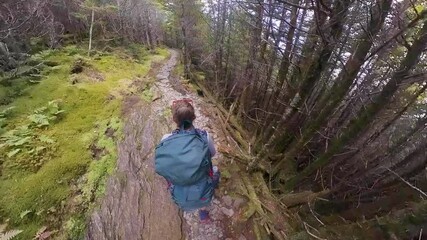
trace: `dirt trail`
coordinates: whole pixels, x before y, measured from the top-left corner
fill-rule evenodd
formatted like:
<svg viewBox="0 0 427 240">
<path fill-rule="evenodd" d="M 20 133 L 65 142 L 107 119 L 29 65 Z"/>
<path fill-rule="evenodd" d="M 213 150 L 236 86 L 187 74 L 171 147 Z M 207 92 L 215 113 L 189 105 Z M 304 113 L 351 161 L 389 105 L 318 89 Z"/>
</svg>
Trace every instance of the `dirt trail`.
<svg viewBox="0 0 427 240">
<path fill-rule="evenodd" d="M 124 239 L 131 240 L 146 239 L 151 240 L 162 239 L 215 240 L 226 239 L 223 219 L 234 216 L 233 208 L 228 208 L 220 201 L 215 198 L 210 209 L 210 214 L 213 221 L 208 224 L 199 224 L 197 212 L 181 213 L 173 203 L 167 190 L 165 181 L 154 172 L 154 163 L 153 154 L 154 148 L 163 134 L 170 132 L 173 126 L 170 120 L 164 116 L 173 100 L 184 97 L 189 97 L 193 99 L 196 111 L 197 118 L 195 122 L 195 126 L 209 131 L 216 143 L 224 140 L 220 133 L 219 125 L 208 117 L 207 111 L 214 111 L 214 106 L 206 102 L 196 94 L 187 92 L 181 86 L 178 90 L 175 83 L 171 85 L 171 73 L 178 61 L 179 53 L 171 49 L 171 57 L 159 71 L 157 77 L 157 81 L 153 89 L 156 100 L 150 105 L 138 100 L 136 96 L 128 98 L 124 103 L 127 110 L 124 131 L 124 138 L 118 145 L 119 156 L 116 173 L 109 179 L 105 197 L 102 201 L 99 209 L 95 210 L 90 219 L 86 239 Z M 219 153 L 213 160 L 215 165 L 222 157 Z"/>
</svg>

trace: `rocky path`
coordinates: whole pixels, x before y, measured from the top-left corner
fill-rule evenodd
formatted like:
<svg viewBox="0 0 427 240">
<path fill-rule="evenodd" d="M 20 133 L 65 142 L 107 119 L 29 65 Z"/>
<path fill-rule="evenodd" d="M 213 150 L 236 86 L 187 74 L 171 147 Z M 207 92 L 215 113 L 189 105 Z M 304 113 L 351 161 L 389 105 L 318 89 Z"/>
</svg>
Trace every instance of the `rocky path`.
<svg viewBox="0 0 427 240">
<path fill-rule="evenodd" d="M 161 101 L 155 105 L 155 108 L 159 113 L 170 106 L 173 100 L 185 97 L 190 98 L 193 100 L 196 113 L 195 127 L 207 130 L 212 136 L 215 142 L 221 141 L 218 133 L 220 129 L 216 129 L 213 121 L 204 113 L 209 110 L 208 108 L 214 106 L 207 106 L 208 104 L 201 98 L 195 94 L 187 92 L 181 88 L 176 86 L 177 80 L 172 85 L 170 73 L 176 64 L 178 55 L 177 51 L 172 51 L 170 60 L 163 68 L 157 77 L 158 79 L 157 87 L 162 95 Z M 230 214 L 230 211 L 221 205 L 220 201 L 214 199 L 212 206 L 210 208 L 210 216 L 213 221 L 208 224 L 199 224 L 198 212 L 183 212 L 186 239 L 193 240 L 208 240 L 225 239 L 221 224 L 224 212 Z M 213 160 L 214 164 L 218 164 L 218 162 L 222 157 L 220 153 L 217 153 Z"/>
<path fill-rule="evenodd" d="M 209 131 L 216 143 L 225 141 L 220 133 L 219 125 L 205 113 L 209 111 L 214 112 L 214 107 L 195 94 L 187 91 L 183 88 L 177 88 L 176 84 L 171 84 L 171 72 L 177 64 L 179 56 L 178 52 L 171 50 L 171 57 L 159 71 L 157 75 L 157 81 L 152 90 L 154 94 L 154 101 L 150 104 L 145 103 L 136 96 L 128 97 L 124 104 L 127 118 L 125 122 L 124 133 L 124 139 L 119 143 L 118 150 L 119 156 L 116 173 L 109 179 L 105 197 L 102 201 L 99 209 L 95 210 L 90 219 L 86 239 L 124 239 L 131 240 L 146 239 L 151 240 L 164 239 L 213 240 L 228 239 L 224 230 L 225 219 L 234 216 L 233 208 L 227 208 L 224 202 L 215 198 L 210 209 L 210 215 L 213 221 L 207 224 L 199 224 L 197 212 L 181 213 L 173 203 L 166 189 L 166 182 L 154 172 L 154 161 L 153 156 L 154 148 L 163 134 L 168 133 L 174 127 L 167 113 L 173 100 L 185 97 L 193 99 L 197 118 L 195 122 L 195 126 Z M 222 157 L 220 153 L 213 159 L 214 164 L 218 164 Z"/>
</svg>

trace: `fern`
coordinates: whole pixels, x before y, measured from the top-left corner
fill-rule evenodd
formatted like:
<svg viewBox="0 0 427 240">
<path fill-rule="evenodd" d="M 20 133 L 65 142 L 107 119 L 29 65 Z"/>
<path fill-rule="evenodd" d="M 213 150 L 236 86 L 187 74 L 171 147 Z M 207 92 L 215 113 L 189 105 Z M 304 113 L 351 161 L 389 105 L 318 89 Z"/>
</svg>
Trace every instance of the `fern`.
<svg viewBox="0 0 427 240">
<path fill-rule="evenodd" d="M 5 158 L 14 159 L 18 166 L 35 170 L 42 166 L 43 162 L 53 153 L 55 141 L 46 135 L 41 134 L 43 129 L 47 127 L 60 118 L 64 110 L 61 110 L 61 100 L 54 100 L 49 102 L 44 106 L 36 109 L 27 116 L 27 125 L 19 126 L 16 127 L 7 131 L 3 126 L 7 127 L 6 122 L 6 115 L 8 115 L 13 108 L 6 109 L 0 112 L 0 159 Z"/>
<path fill-rule="evenodd" d="M 0 134 L 4 133 L 5 131 L 4 127 L 7 125 L 7 117 L 11 115 L 10 114 L 15 107 L 12 106 L 12 107 L 7 108 L 1 111 L 0 112 Z"/>
<path fill-rule="evenodd" d="M 15 107 L 11 106 L 13 107 L 9 107 L 1 111 L 0 112 L 0 118 L 5 118 L 9 116 L 12 111 Z"/>
<path fill-rule="evenodd" d="M 2 127 L 6 125 L 6 118 L 4 118 L 0 117 L 0 127 Z"/>
<path fill-rule="evenodd" d="M 15 149 L 9 152 L 8 153 L 7 155 L 9 158 L 14 156 L 22 150 L 20 149 Z"/>
<path fill-rule="evenodd" d="M 45 126 L 49 126 L 50 122 L 55 120 L 65 111 L 60 109 L 60 104 L 61 100 L 55 100 L 48 102 L 47 106 L 42 107 L 35 110 L 34 109 L 34 114 L 28 116 L 28 119 L 39 128 Z"/>
<path fill-rule="evenodd" d="M 22 232 L 24 232 L 21 230 L 12 230 L 5 232 L 6 228 L 7 228 L 7 224 L 1 224 L 0 227 L 0 240 L 10 240 L 12 239 Z"/>
<path fill-rule="evenodd" d="M 54 100 L 49 102 L 48 101 L 47 111 L 50 116 L 57 116 L 66 111 L 60 109 L 60 106 L 61 100 Z"/>
<path fill-rule="evenodd" d="M 6 126 L 6 119 L 4 118 L 0 118 L 0 135 L 4 133 L 6 131 L 4 127 Z"/>
<path fill-rule="evenodd" d="M 3 233 L 0 234 L 0 240 L 10 240 L 12 239 L 22 232 L 22 230 L 13 230 Z"/>
<path fill-rule="evenodd" d="M 29 115 L 28 118 L 30 120 L 38 127 L 48 126 L 49 124 L 49 117 L 43 114 L 36 113 L 36 114 Z"/>
<path fill-rule="evenodd" d="M 47 109 L 47 107 L 43 107 L 39 108 L 38 107 L 35 111 L 34 109 L 34 113 L 39 114 L 40 114 L 44 113 Z"/>
<path fill-rule="evenodd" d="M 53 144 L 55 141 L 47 136 L 45 135 L 40 135 L 38 139 L 42 142 L 45 143 Z"/>
<path fill-rule="evenodd" d="M 28 127 L 29 126 L 22 126 L 15 129 L 9 131 L 2 135 L 0 138 L 4 143 L 0 146 L 16 147 L 20 146 L 25 145 L 31 141 L 33 133 L 32 132 Z"/>
</svg>

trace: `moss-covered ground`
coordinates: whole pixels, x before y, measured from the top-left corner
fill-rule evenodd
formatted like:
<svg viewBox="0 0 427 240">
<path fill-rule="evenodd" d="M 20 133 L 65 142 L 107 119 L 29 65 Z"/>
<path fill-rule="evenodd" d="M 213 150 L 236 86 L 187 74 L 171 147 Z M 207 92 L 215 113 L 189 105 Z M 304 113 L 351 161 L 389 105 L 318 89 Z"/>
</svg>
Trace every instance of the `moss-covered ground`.
<svg viewBox="0 0 427 240">
<path fill-rule="evenodd" d="M 147 75 L 153 61 L 162 61 L 169 53 L 164 49 L 157 49 L 155 53 L 149 53 L 141 47 L 133 46 L 132 52 L 137 54 L 127 54 L 127 49 L 117 49 L 111 52 L 98 52 L 88 57 L 83 49 L 73 45 L 57 50 L 47 50 L 32 57 L 40 61 L 52 62 L 57 66 L 43 68 L 39 83 L 29 83 L 27 79 L 13 79 L 8 86 L 0 86 L 2 101 L 8 104 L 0 106 L 0 161 L 0 223 L 8 221 L 10 226 L 24 231 L 16 239 L 32 239 L 42 226 L 47 226 L 50 231 L 58 230 L 57 237 L 75 239 L 82 233 L 86 212 L 96 199 L 104 192 L 106 177 L 114 171 L 116 158 L 116 142 L 121 136 L 121 107 L 123 96 L 134 92 L 133 79 L 148 84 L 155 79 Z M 83 63 L 83 72 L 71 74 L 77 62 Z M 52 112 L 49 107 L 50 100 L 58 105 Z M 13 107 L 10 111 L 1 115 L 2 110 Z M 64 234 L 63 225 L 67 230 Z"/>
</svg>

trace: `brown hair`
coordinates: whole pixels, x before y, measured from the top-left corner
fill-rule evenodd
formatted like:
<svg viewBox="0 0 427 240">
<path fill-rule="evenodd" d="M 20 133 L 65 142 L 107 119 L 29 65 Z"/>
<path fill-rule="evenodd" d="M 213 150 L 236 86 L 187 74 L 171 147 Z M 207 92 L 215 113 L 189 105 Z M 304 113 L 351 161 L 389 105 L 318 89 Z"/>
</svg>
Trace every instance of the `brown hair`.
<svg viewBox="0 0 427 240">
<path fill-rule="evenodd" d="M 177 100 L 179 101 L 174 101 L 172 108 L 173 121 L 180 127 L 184 124 L 184 128 L 186 129 L 190 127 L 189 123 L 192 123 L 195 118 L 196 118 L 194 108 L 190 102 L 189 101 L 181 100 Z M 186 123 L 187 121 L 188 125 Z"/>
</svg>

